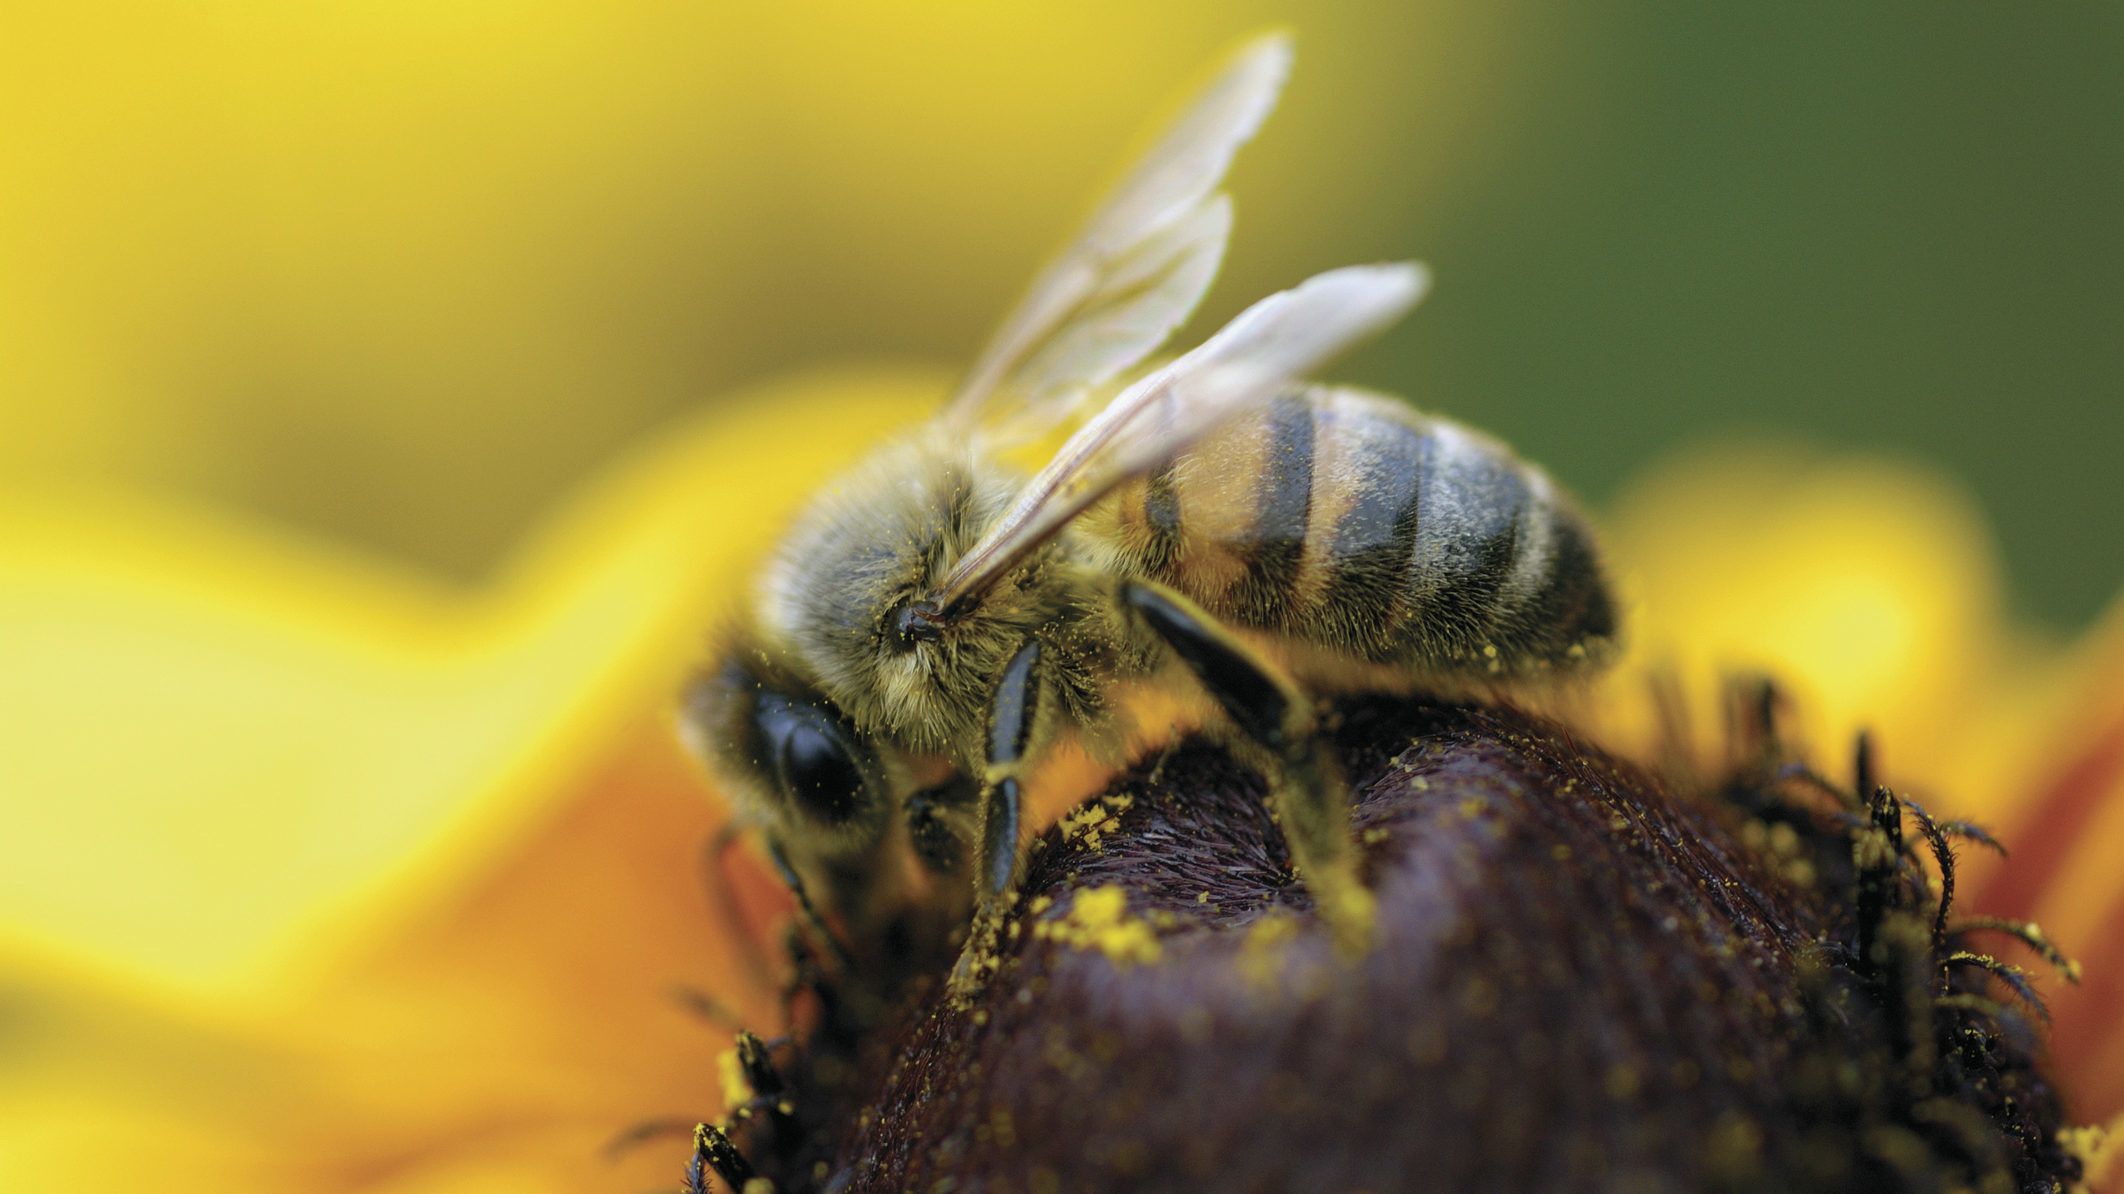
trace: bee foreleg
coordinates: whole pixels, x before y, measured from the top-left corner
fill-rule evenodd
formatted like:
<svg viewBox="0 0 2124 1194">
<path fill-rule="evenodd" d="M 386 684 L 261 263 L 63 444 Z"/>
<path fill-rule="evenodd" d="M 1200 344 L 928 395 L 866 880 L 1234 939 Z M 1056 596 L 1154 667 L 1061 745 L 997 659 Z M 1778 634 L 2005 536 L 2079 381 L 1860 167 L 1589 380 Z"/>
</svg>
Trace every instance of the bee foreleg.
<svg viewBox="0 0 2124 1194">
<path fill-rule="evenodd" d="M 730 936 L 744 953 L 747 975 L 763 989 L 772 990 L 772 969 L 743 911 L 729 873 L 730 852 L 742 837 L 746 827 L 740 822 L 732 821 L 721 828 L 709 842 L 702 856 L 703 872 L 708 886 L 710 898 Z"/>
<path fill-rule="evenodd" d="M 1181 594 L 1151 582 L 1133 581 L 1122 586 L 1121 600 L 1178 656 L 1267 762 L 1275 808 L 1296 865 L 1342 947 L 1355 953 L 1369 946 L 1373 927 L 1373 897 L 1358 879 L 1347 788 L 1340 770 L 1320 739 L 1314 704 L 1287 673 Z"/>
<path fill-rule="evenodd" d="M 977 896 L 984 907 L 994 906 L 1012 889 L 1016 876 L 1022 795 L 1019 768 L 1031 743 L 1040 692 L 1040 645 L 1037 640 L 1026 642 L 1006 665 L 990 704 L 984 777 Z"/>
<path fill-rule="evenodd" d="M 989 706 L 984 766 L 980 787 L 982 802 L 975 883 L 976 909 L 966 948 L 950 979 L 953 989 L 963 995 L 979 983 L 984 964 L 993 965 L 992 949 L 1017 878 L 1022 789 L 1019 771 L 1032 742 L 1040 692 L 1040 644 L 1035 639 L 1024 644 L 1005 666 Z"/>
<path fill-rule="evenodd" d="M 802 920 L 818 936 L 840 965 L 847 968 L 851 959 L 850 951 L 825 921 L 808 893 L 802 878 L 793 865 L 780 841 L 771 837 L 766 839 L 767 853 L 776 873 L 792 894 Z"/>
<path fill-rule="evenodd" d="M 797 1000 L 808 991 L 822 1001 L 832 1001 L 835 989 L 820 968 L 814 951 L 801 927 L 792 921 L 785 925 L 782 946 L 790 964 L 790 973 L 778 992 L 782 1024 L 792 1031 L 797 1021 Z"/>
</svg>

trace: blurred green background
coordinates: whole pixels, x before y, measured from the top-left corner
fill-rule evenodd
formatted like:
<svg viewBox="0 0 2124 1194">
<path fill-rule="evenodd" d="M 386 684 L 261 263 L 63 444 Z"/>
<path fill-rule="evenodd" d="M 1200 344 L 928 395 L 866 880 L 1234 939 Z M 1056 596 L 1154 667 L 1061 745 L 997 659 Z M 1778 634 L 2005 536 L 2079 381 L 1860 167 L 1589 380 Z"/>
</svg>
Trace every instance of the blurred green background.
<svg viewBox="0 0 2124 1194">
<path fill-rule="evenodd" d="M 1270 23 L 1296 29 L 1300 61 L 1282 113 L 1238 165 L 1235 250 L 1204 323 L 1320 267 L 1411 255 L 1434 265 L 1438 289 L 1413 321 L 1340 371 L 1495 430 L 1598 504 L 1675 446 L 1724 437 L 1795 439 L 1924 461 L 1964 480 L 1996 523 L 2019 612 L 2063 630 L 2085 623 L 2124 583 L 2124 400 L 2124 8 L 1924 3 L 1738 5 L 1097 3 L 436 5 L 401 3 L 9 6 L 0 21 L 0 486 L 117 488 L 229 507 L 469 583 L 489 573 L 528 526 L 600 463 L 743 382 L 841 360 L 962 362 L 1150 119 L 1235 40 Z"/>
</svg>

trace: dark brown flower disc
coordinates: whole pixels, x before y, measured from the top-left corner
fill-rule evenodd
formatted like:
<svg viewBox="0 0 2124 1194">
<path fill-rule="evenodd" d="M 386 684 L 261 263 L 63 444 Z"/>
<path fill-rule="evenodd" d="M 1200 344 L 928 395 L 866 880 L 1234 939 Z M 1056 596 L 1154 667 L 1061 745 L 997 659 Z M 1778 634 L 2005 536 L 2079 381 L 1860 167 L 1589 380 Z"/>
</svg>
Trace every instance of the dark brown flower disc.
<svg viewBox="0 0 2124 1194">
<path fill-rule="evenodd" d="M 1543 722 L 1505 710 L 1381 701 L 1350 710 L 1337 734 L 1358 799 L 1354 818 L 1378 912 L 1378 941 L 1362 958 L 1339 955 L 1295 876 L 1255 774 L 1209 743 L 1190 743 L 1048 832 L 1034 850 L 994 968 L 972 1000 L 955 1001 L 929 981 L 842 1057 L 820 1042 L 793 1061 L 803 1139 L 762 1148 L 761 1168 L 786 1189 L 1360 1191 L 1503 1189 L 2044 1189 L 2071 1175 L 2055 1100 L 2031 1061 L 2027 1021 L 1946 966 L 1920 872 L 1893 868 L 1866 910 L 1869 956 L 1858 958 L 1853 837 L 1866 825 L 1834 805 L 1779 818 L 1782 797 L 1680 797 Z"/>
</svg>

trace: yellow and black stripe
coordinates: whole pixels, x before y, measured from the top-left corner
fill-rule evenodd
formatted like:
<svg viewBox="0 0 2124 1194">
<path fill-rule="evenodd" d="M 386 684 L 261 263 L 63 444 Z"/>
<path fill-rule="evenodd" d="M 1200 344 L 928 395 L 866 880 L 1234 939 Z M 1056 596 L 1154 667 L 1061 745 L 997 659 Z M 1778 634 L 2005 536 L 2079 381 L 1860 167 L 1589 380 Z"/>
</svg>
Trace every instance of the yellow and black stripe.
<svg viewBox="0 0 2124 1194">
<path fill-rule="evenodd" d="M 1219 617 L 1372 660 L 1450 671 L 1516 672 L 1572 664 L 1615 633 L 1614 611 L 1587 528 L 1545 475 L 1488 437 L 1381 397 L 1343 389 L 1315 387 L 1288 393 L 1119 492 L 1113 508 L 1122 569 L 1172 586 Z"/>
</svg>

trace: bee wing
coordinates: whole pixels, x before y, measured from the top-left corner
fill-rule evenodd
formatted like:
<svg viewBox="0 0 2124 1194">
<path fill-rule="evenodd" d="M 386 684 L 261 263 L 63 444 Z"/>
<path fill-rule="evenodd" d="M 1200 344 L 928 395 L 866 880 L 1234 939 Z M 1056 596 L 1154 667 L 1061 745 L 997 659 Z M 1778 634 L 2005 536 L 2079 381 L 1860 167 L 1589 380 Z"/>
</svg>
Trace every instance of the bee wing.
<svg viewBox="0 0 2124 1194">
<path fill-rule="evenodd" d="M 1273 33 L 1247 45 L 1092 215 L 1074 242 L 1038 274 L 1025 296 L 997 331 L 948 405 L 943 417 L 957 429 L 980 429 L 999 442 L 1021 442 L 1067 418 L 1086 394 L 1151 354 L 1193 312 L 1220 265 L 1232 221 L 1229 201 L 1215 191 L 1238 148 L 1252 136 L 1273 107 L 1288 71 L 1292 52 L 1288 37 Z"/>
<path fill-rule="evenodd" d="M 1066 442 L 1051 461 L 1026 486 L 1007 513 L 956 564 L 931 599 L 945 609 L 985 589 L 1043 541 L 1126 480 L 1144 474 L 1228 420 L 1266 402 L 1346 348 L 1395 321 L 1421 298 L 1429 283 L 1426 271 L 1413 263 L 1345 267 L 1324 273 L 1249 307 L 1204 344 L 1128 386 Z"/>
</svg>

